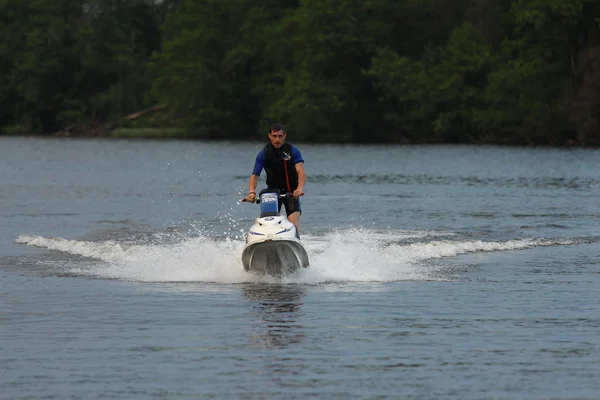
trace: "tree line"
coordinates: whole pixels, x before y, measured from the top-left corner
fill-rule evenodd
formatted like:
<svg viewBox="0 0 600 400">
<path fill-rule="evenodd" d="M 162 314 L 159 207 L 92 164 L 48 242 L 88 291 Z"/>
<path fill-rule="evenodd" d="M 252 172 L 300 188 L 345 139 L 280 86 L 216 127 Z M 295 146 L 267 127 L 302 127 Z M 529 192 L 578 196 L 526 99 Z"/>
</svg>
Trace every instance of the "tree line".
<svg viewBox="0 0 600 400">
<path fill-rule="evenodd" d="M 385 143 L 495 143 L 548 145 L 600 145 L 600 1 L 587 0 L 0 0 L 0 133 L 5 134 L 100 134 L 115 127 L 178 127 L 192 138 L 245 140 L 263 137 L 272 121 L 286 124 L 295 141 Z"/>
</svg>

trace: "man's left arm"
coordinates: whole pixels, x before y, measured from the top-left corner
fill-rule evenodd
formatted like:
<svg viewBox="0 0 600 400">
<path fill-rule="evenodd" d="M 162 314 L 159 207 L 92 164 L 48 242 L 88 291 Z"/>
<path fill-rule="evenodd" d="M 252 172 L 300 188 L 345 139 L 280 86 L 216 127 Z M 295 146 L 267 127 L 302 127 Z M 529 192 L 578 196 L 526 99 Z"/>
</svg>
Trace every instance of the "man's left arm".
<svg viewBox="0 0 600 400">
<path fill-rule="evenodd" d="M 303 195 L 303 188 L 305 184 L 306 178 L 304 167 L 304 161 L 300 152 L 299 149 L 294 146 L 292 146 L 291 156 L 298 176 L 298 184 L 296 189 L 294 190 L 293 195 L 295 197 L 299 197 Z"/>
<path fill-rule="evenodd" d="M 303 188 L 305 184 L 306 179 L 306 175 L 304 167 L 304 162 L 298 162 L 295 166 L 297 172 L 298 178 L 298 185 L 296 189 L 294 190 L 293 195 L 294 197 L 298 197 L 303 195 Z"/>
</svg>

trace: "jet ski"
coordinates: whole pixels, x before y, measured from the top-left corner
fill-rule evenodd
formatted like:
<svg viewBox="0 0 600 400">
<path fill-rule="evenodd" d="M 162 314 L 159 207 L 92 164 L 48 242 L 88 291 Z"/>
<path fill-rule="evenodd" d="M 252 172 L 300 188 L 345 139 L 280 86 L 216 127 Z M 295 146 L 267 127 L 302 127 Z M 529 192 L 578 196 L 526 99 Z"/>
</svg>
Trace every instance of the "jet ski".
<svg viewBox="0 0 600 400">
<path fill-rule="evenodd" d="M 261 212 L 259 216 L 251 227 L 246 236 L 246 243 L 242 253 L 242 260 L 245 271 L 252 272 L 262 275 L 266 274 L 279 277 L 291 274 L 302 268 L 307 268 L 309 264 L 308 255 L 299 238 L 295 225 L 279 212 L 279 201 L 292 195 L 290 193 L 282 194 L 271 192 L 262 192 L 256 202 L 260 204 Z"/>
</svg>

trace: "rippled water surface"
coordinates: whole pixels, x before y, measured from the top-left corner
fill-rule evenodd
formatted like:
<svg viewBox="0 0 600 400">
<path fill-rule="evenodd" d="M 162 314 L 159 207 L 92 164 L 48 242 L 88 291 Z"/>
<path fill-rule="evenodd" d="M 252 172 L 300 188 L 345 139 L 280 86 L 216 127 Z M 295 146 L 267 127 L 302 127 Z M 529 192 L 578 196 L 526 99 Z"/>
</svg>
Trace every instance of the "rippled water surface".
<svg viewBox="0 0 600 400">
<path fill-rule="evenodd" d="M 259 210 L 240 201 L 260 143 L 227 143 L 0 138 L 0 399 L 150 398 L 179 399 L 369 399 L 382 398 L 447 399 L 600 399 L 600 171 L 598 150 L 443 146 L 369 146 L 299 145 L 305 159 L 308 181 L 303 199 L 302 238 L 311 260 L 310 269 L 279 279 L 244 273 L 241 261 L 244 234 Z"/>
</svg>

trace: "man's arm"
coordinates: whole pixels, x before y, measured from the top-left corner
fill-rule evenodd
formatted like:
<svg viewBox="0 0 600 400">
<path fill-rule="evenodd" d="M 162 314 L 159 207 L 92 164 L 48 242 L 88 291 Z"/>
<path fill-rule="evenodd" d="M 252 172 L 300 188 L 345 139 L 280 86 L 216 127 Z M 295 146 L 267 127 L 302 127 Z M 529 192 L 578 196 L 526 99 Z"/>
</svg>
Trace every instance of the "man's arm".
<svg viewBox="0 0 600 400">
<path fill-rule="evenodd" d="M 248 202 L 254 202 L 257 196 L 256 191 L 259 176 L 254 174 L 251 174 L 251 175 L 248 182 L 248 186 L 249 192 L 246 197 L 245 200 Z"/>
<path fill-rule="evenodd" d="M 266 156 L 263 149 L 256 157 L 255 163 L 252 174 L 251 174 L 248 182 L 248 186 L 249 192 L 246 198 L 247 201 L 252 202 L 256 199 L 256 189 L 258 185 L 258 181 L 260 173 L 264 167 Z"/>
<path fill-rule="evenodd" d="M 255 193 L 258 183 L 259 176 L 254 174 L 251 174 L 248 183 L 248 187 L 249 193 Z"/>
<path fill-rule="evenodd" d="M 303 188 L 305 184 L 306 179 L 306 175 L 303 162 L 298 162 L 295 166 L 298 176 L 298 185 L 296 189 L 293 193 L 293 196 L 296 197 L 303 195 Z"/>
</svg>

